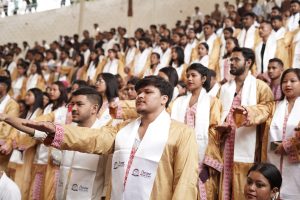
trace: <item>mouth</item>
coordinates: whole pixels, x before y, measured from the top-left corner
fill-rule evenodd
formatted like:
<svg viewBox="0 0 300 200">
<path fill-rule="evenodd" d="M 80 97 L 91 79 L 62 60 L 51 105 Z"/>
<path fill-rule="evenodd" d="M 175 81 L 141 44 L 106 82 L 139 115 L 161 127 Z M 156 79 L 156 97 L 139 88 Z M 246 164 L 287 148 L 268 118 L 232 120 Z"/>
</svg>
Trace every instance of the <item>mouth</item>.
<svg viewBox="0 0 300 200">
<path fill-rule="evenodd" d="M 249 193 L 247 193 L 246 197 L 247 195 L 247 199 L 256 199 L 256 195 Z"/>
</svg>

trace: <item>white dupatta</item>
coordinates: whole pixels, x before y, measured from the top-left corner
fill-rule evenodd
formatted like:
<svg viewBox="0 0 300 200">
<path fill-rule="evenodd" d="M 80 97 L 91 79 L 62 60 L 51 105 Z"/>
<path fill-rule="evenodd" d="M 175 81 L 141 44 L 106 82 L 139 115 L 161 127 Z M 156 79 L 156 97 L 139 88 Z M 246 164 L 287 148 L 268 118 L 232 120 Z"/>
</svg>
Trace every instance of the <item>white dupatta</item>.
<svg viewBox="0 0 300 200">
<path fill-rule="evenodd" d="M 285 99 L 276 104 L 276 108 L 270 127 L 269 135 L 268 140 L 267 161 L 277 166 L 279 170 L 281 167 L 281 156 L 273 152 L 270 148 L 271 142 L 282 141 L 283 139 L 284 120 L 285 116 L 288 106 L 288 101 Z M 300 199 L 300 180 L 298 175 L 300 171 L 300 163 L 289 163 L 288 158 L 285 154 L 282 161 L 282 169 L 281 174 L 282 172 L 283 181 L 280 194 L 281 193 L 280 197 L 283 199 L 288 200 Z M 298 97 L 295 102 L 293 108 L 290 113 L 287 122 L 286 127 L 285 140 L 294 137 L 294 133 L 295 133 L 294 129 L 298 124 L 300 120 L 300 114 L 299 110 L 300 106 L 300 97 Z"/>
<path fill-rule="evenodd" d="M 275 57 L 277 46 L 277 41 L 275 36 L 271 34 L 267 40 L 263 57 L 263 71 L 261 71 L 261 66 L 262 62 L 261 57 L 261 51 L 263 43 L 262 40 L 255 49 L 255 55 L 256 61 L 257 71 L 259 74 L 262 73 L 267 72 L 267 71 L 269 60 Z"/>
<path fill-rule="evenodd" d="M 146 200 L 150 199 L 151 194 L 158 166 L 169 136 L 171 121 L 169 114 L 164 109 L 160 114 L 148 127 L 146 132 L 137 150 L 130 168 L 125 189 L 124 186 L 124 180 L 130 153 L 138 133 L 138 129 L 141 122 L 141 118 L 139 118 L 130 123 L 119 131 L 116 137 L 115 144 L 115 149 L 112 162 L 112 191 L 111 200 L 128 200 L 133 199 Z"/>
<path fill-rule="evenodd" d="M 202 88 L 197 101 L 197 108 L 195 120 L 196 120 L 195 125 L 195 129 L 196 137 L 199 149 L 198 148 L 199 161 L 200 163 L 204 159 L 204 155 L 208 144 L 208 133 L 210 118 L 210 97 L 203 87 Z M 171 118 L 184 123 L 185 119 L 186 111 L 189 105 L 190 100 L 192 96 L 191 92 L 188 95 L 179 97 L 175 100 L 172 107 Z"/>
<path fill-rule="evenodd" d="M 235 141 L 234 154 L 234 161 L 239 162 L 249 163 L 253 163 L 255 154 L 256 138 L 256 126 L 249 127 L 241 127 L 236 129 Z M 244 82 L 241 95 L 241 106 L 245 106 L 257 105 L 256 92 L 256 78 L 249 72 Z M 228 82 L 221 87 L 220 98 L 222 104 L 223 110 L 221 117 L 221 121 L 224 122 L 228 115 L 230 111 L 236 90 L 236 84 L 234 80 Z"/>
</svg>

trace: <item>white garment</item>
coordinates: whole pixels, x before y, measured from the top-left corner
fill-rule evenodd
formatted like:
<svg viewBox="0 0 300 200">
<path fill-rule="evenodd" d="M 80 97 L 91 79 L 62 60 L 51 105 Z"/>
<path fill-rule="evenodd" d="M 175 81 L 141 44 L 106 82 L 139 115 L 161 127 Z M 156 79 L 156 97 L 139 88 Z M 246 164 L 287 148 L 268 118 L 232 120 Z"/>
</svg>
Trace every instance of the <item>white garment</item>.
<svg viewBox="0 0 300 200">
<path fill-rule="evenodd" d="M 178 67 L 173 63 L 172 66 L 173 67 L 175 68 L 178 75 L 178 79 L 180 80 L 182 76 L 182 75 L 184 72 L 183 67 L 184 69 L 184 64 L 182 64 L 182 65 Z"/>
<path fill-rule="evenodd" d="M 235 137 L 234 158 L 234 162 L 250 163 L 254 162 L 255 151 L 256 139 L 256 126 L 252 126 L 250 127 L 243 127 L 237 128 Z M 236 84 L 234 79 L 222 85 L 220 92 L 220 100 L 222 104 L 223 110 L 221 117 L 221 122 L 224 122 L 228 115 L 233 101 L 236 90 Z M 256 78 L 249 73 L 245 79 L 241 94 L 241 105 L 246 106 L 257 105 L 256 94 Z"/>
<path fill-rule="evenodd" d="M 93 80 L 94 77 L 96 72 L 96 69 L 97 65 L 96 67 L 94 61 L 91 61 L 87 71 L 87 78 L 90 78 L 88 79 Z"/>
<path fill-rule="evenodd" d="M 16 183 L 15 183 L 9 178 L 7 176 L 3 171 L 0 180 L 0 199 L 3 200 L 21 200 L 21 194 L 20 190 L 17 185 Z M 1 176 L 1 171 L 0 174 Z"/>
<path fill-rule="evenodd" d="M 254 48 L 255 38 L 256 27 L 254 23 L 253 26 L 252 24 L 248 30 L 247 31 L 244 27 L 241 31 L 238 37 L 238 40 L 240 47 L 244 47 L 252 49 Z"/>
<path fill-rule="evenodd" d="M 95 200 L 100 198 L 97 195 L 101 194 L 104 186 L 104 175 L 103 156 L 94 154 L 83 153 L 75 151 L 70 151 L 64 150 L 62 160 L 60 167 L 60 174 L 57 187 L 56 194 L 56 199 L 63 199 L 64 195 L 65 194 L 67 200 L 72 200 L 91 199 Z M 97 118 L 91 128 L 98 129 L 105 125 L 99 120 Z"/>
<path fill-rule="evenodd" d="M 288 158 L 285 154 L 282 161 L 282 180 L 283 180 L 280 192 L 280 198 L 286 200 L 291 200 L 300 199 L 300 180 L 298 175 L 300 172 L 300 163 L 289 163 Z M 276 104 L 276 108 L 270 127 L 268 142 L 267 158 L 269 162 L 275 165 L 280 170 L 281 156 L 274 153 L 270 148 L 271 142 L 278 141 L 283 141 L 283 126 L 284 122 L 285 114 L 288 108 L 288 101 L 285 99 Z M 299 106 L 300 108 L 300 97 L 298 97 L 295 102 L 293 108 L 290 113 L 288 118 L 286 127 L 285 140 L 289 139 L 295 136 L 294 133 L 295 133 L 294 128 L 298 125 L 300 117 Z"/>
<path fill-rule="evenodd" d="M 213 48 L 214 43 L 217 38 L 217 36 L 214 32 L 207 40 L 204 39 L 200 42 L 204 42 L 208 44 L 209 48 L 208 55 L 211 55 Z"/>
<path fill-rule="evenodd" d="M 299 24 L 298 23 L 300 19 L 300 13 L 298 12 L 297 14 L 293 15 L 291 15 L 288 19 L 287 23 L 287 27 L 288 31 L 293 31 L 299 27 Z"/>
<path fill-rule="evenodd" d="M 12 82 L 12 87 L 14 95 L 13 97 L 16 98 L 21 94 L 21 90 L 23 85 L 23 82 L 25 78 L 24 76 L 20 76 L 22 77 L 18 77 L 15 81 Z"/>
<path fill-rule="evenodd" d="M 198 63 L 199 63 L 208 68 L 209 62 L 209 57 L 210 56 L 207 55 L 203 56 L 200 60 L 198 59 L 192 62 L 191 64 Z"/>
<path fill-rule="evenodd" d="M 300 31 L 298 31 L 296 35 L 294 37 L 293 41 L 293 45 L 295 45 L 295 48 L 294 55 L 291 56 L 293 56 L 292 67 L 293 68 L 300 68 Z"/>
<path fill-rule="evenodd" d="M 115 150 L 113 155 L 112 170 L 112 193 L 111 200 L 118 200 L 137 199 L 144 200 L 149 199 L 151 194 L 152 189 L 156 175 L 157 169 L 166 144 L 168 139 L 171 122 L 169 114 L 164 109 L 160 114 L 148 127 L 144 136 L 136 152 L 128 174 L 126 185 L 124 189 L 125 174 L 131 151 L 138 134 L 138 129 L 142 120 L 139 118 L 130 123 L 119 131 L 116 136 L 115 145 Z"/>
<path fill-rule="evenodd" d="M 83 52 L 84 60 L 84 64 L 87 65 L 89 60 L 89 58 L 91 53 L 89 49 L 87 49 L 87 50 Z"/>
<path fill-rule="evenodd" d="M 12 75 L 17 66 L 15 62 L 14 61 L 12 62 L 8 65 L 7 69 L 10 73 Z"/>
<path fill-rule="evenodd" d="M 169 47 L 161 56 L 160 61 L 160 65 L 163 67 L 169 66 L 169 64 L 171 56 L 171 50 Z"/>
<path fill-rule="evenodd" d="M 120 60 L 116 59 L 111 60 L 109 58 L 103 69 L 103 73 L 104 72 L 110 73 L 114 75 L 118 74 L 118 71 L 119 61 Z"/>
<path fill-rule="evenodd" d="M 32 74 L 28 77 L 26 85 L 26 91 L 28 91 L 30 89 L 35 88 L 37 84 L 38 78 L 39 75 L 37 73 L 35 74 L 32 75 Z"/>
<path fill-rule="evenodd" d="M 262 64 L 261 55 L 261 51 L 263 43 L 262 41 L 256 46 L 255 51 L 255 55 L 257 70 L 258 73 L 263 73 L 267 72 L 267 68 L 268 66 L 269 60 L 275 57 L 277 46 L 277 41 L 275 36 L 271 34 L 267 40 L 263 57 L 263 72 L 261 69 L 261 62 Z"/>
<path fill-rule="evenodd" d="M 205 153 L 208 143 L 208 133 L 210 117 L 210 96 L 209 96 L 204 88 L 202 88 L 199 95 L 197 102 L 197 105 L 195 121 L 195 130 L 198 147 L 198 157 L 200 163 L 204 158 Z M 190 93 L 186 94 L 188 95 L 182 96 L 177 98 L 173 103 L 171 114 L 171 118 L 173 119 L 184 123 L 185 122 L 185 118 L 186 112 L 189 106 L 190 98 L 191 100 L 192 94 Z"/>
<path fill-rule="evenodd" d="M 216 97 L 221 87 L 219 83 L 215 83 L 213 87 L 214 88 L 210 88 L 212 89 L 207 93 L 212 97 Z"/>
<path fill-rule="evenodd" d="M 191 42 L 187 43 L 187 44 L 184 49 L 184 58 L 185 64 L 190 64 L 191 60 L 191 57 L 192 51 L 197 45 L 197 40 L 195 39 Z"/>
<path fill-rule="evenodd" d="M 140 51 L 135 57 L 134 68 L 134 75 L 137 76 L 139 75 L 145 66 L 148 58 L 150 56 L 151 52 L 151 48 L 146 48 L 148 49 L 143 49 L 145 50 L 141 53 Z"/>
<path fill-rule="evenodd" d="M 4 113 L 4 111 L 6 107 L 6 106 L 11 98 L 8 94 L 7 94 L 0 103 L 0 113 Z"/>
<path fill-rule="evenodd" d="M 279 30 L 275 31 L 273 29 L 272 33 L 275 37 L 277 41 L 278 40 L 284 38 L 285 34 L 287 31 L 285 27 L 281 27 Z"/>
<path fill-rule="evenodd" d="M 129 65 L 132 61 L 133 62 L 137 49 L 136 47 L 131 47 L 133 48 L 129 48 L 126 55 L 125 60 L 126 66 L 129 67 Z"/>
</svg>

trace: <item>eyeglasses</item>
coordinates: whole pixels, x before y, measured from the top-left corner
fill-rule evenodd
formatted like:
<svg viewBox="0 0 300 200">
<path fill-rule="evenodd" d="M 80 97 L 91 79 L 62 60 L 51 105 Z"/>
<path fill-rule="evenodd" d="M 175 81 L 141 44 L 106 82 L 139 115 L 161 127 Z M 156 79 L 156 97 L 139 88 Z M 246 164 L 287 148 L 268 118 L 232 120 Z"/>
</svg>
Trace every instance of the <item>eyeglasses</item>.
<svg viewBox="0 0 300 200">
<path fill-rule="evenodd" d="M 96 83 L 104 83 L 106 81 L 104 79 L 100 78 L 96 80 Z"/>
</svg>

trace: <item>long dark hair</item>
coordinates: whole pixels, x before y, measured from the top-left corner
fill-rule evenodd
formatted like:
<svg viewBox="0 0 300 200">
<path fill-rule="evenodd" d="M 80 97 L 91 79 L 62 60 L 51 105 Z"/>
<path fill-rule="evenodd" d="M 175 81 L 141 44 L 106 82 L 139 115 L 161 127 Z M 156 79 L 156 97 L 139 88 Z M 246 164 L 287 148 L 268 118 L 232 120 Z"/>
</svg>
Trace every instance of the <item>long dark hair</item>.
<svg viewBox="0 0 300 200">
<path fill-rule="evenodd" d="M 95 68 L 97 68 L 99 62 L 99 58 L 97 50 L 95 50 L 91 52 L 91 54 L 94 53 L 96 54 L 96 57 L 94 61 L 90 59 L 89 58 L 88 66 L 89 68 L 90 63 L 93 61 L 95 65 Z M 91 55 L 90 56 L 91 58 Z"/>
<path fill-rule="evenodd" d="M 100 73 L 97 78 L 98 80 L 100 76 L 103 80 L 104 80 L 106 85 L 106 89 L 105 94 L 108 101 L 109 102 L 111 102 L 114 98 L 118 97 L 118 86 L 119 86 L 117 78 L 112 74 L 110 73 Z"/>
<path fill-rule="evenodd" d="M 177 57 L 178 63 L 178 67 L 180 67 L 183 63 L 184 65 L 184 51 L 181 47 L 177 46 L 176 46 L 172 48 L 176 51 L 177 55 L 178 59 Z M 169 64 L 170 64 L 171 67 L 172 65 L 174 61 L 175 60 L 171 59 Z"/>
<path fill-rule="evenodd" d="M 175 69 L 172 67 L 164 67 L 162 68 L 158 71 L 163 73 L 167 76 L 169 81 L 168 81 L 172 86 L 173 88 L 177 86 L 179 79 L 176 69 Z"/>
<path fill-rule="evenodd" d="M 254 164 L 249 170 L 247 174 L 247 176 L 253 171 L 257 171 L 261 173 L 268 181 L 272 189 L 276 187 L 277 187 L 279 191 L 280 188 L 282 183 L 282 177 L 280 172 L 276 167 L 275 165 L 268 163 L 257 163 L 259 164 Z"/>
<path fill-rule="evenodd" d="M 67 93 L 67 89 L 64 84 L 60 81 L 55 81 L 57 82 L 51 83 L 57 85 L 59 89 L 60 95 L 58 99 L 54 101 L 50 101 L 49 103 L 53 103 L 52 111 L 53 111 L 62 106 L 68 101 Z"/>
<path fill-rule="evenodd" d="M 32 105 L 32 115 L 38 108 L 43 109 L 43 92 L 38 88 L 32 88 L 28 90 L 27 93 L 31 92 L 34 96 L 35 98 L 34 105 Z M 25 107 L 25 112 L 19 117 L 23 118 L 27 118 L 26 117 L 29 111 L 30 107 L 31 106 L 27 105 Z"/>
<path fill-rule="evenodd" d="M 280 100 L 282 100 L 286 97 L 285 96 L 283 92 L 282 86 L 283 80 L 286 75 L 286 74 L 291 73 L 297 74 L 296 75 L 299 81 L 300 79 L 300 69 L 298 68 L 290 68 L 286 70 L 285 70 L 282 75 L 281 78 L 280 82 L 280 86 L 282 94 L 282 95 Z"/>
<path fill-rule="evenodd" d="M 209 69 L 201 64 L 199 63 L 195 63 L 191 65 L 187 68 L 186 73 L 190 70 L 194 70 L 197 71 L 203 78 L 205 75 L 206 79 L 205 82 L 204 82 L 202 87 L 208 92 L 210 88 L 210 82 Z"/>
</svg>

